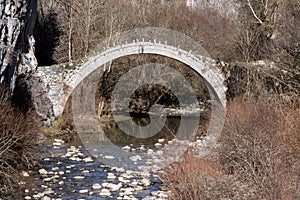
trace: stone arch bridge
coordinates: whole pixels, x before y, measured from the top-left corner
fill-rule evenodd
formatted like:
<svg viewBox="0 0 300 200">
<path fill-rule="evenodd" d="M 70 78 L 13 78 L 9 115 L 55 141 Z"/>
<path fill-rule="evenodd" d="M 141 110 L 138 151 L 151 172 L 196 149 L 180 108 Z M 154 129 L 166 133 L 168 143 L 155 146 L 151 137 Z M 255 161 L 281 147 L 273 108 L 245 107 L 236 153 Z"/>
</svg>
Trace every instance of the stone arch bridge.
<svg viewBox="0 0 300 200">
<path fill-rule="evenodd" d="M 208 85 L 216 94 L 224 107 L 226 104 L 226 91 L 225 78 L 222 72 L 223 63 L 204 56 L 195 54 L 193 51 L 187 51 L 175 46 L 170 45 L 165 42 L 148 41 L 143 40 L 139 41 L 133 41 L 129 43 L 114 45 L 112 47 L 106 48 L 99 53 L 97 53 L 87 58 L 84 62 L 68 65 L 56 66 L 38 67 L 37 72 L 35 76 L 39 77 L 39 82 L 44 82 L 44 90 L 46 90 L 47 97 L 50 101 L 54 116 L 56 117 L 62 114 L 65 105 L 72 92 L 84 78 L 88 76 L 92 72 L 104 64 L 121 57 L 137 54 L 155 54 L 168 57 L 184 63 L 204 78 L 208 84 Z M 43 106 L 44 105 L 36 105 L 38 109 Z"/>
</svg>

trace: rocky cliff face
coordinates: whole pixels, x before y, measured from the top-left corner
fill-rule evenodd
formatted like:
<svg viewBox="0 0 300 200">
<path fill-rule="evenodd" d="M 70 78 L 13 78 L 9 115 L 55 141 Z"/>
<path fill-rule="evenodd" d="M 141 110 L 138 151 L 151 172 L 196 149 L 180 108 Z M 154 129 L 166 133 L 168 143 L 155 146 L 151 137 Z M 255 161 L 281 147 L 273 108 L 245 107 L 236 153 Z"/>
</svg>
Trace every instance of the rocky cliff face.
<svg viewBox="0 0 300 200">
<path fill-rule="evenodd" d="M 43 84 L 40 78 L 35 75 L 37 65 L 37 61 L 34 52 L 35 41 L 33 37 L 33 31 L 36 20 L 37 10 L 37 0 L 0 0 L 0 32 L 1 30 L 0 38 L 0 84 L 3 83 L 9 84 L 15 104 L 22 109 L 28 105 L 33 106 L 38 114 L 44 121 L 49 122 L 49 121 L 53 115 L 52 109 Z"/>
<path fill-rule="evenodd" d="M 36 59 L 34 55 L 34 39 L 32 36 L 36 15 L 37 9 L 37 0 L 0 0 L 0 15 L 1 19 L 0 24 L 1 35 L 0 36 L 0 83 L 6 82 L 6 83 L 10 84 L 11 89 L 13 92 L 15 86 L 15 82 L 18 76 L 22 75 L 27 76 L 36 69 L 37 63 Z"/>
</svg>

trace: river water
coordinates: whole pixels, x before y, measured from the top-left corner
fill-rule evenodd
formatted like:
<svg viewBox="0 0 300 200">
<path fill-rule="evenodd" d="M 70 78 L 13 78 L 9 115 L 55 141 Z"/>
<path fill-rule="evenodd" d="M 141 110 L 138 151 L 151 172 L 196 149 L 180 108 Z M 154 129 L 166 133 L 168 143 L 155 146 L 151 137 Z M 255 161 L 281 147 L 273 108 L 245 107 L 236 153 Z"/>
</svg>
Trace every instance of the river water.
<svg viewBox="0 0 300 200">
<path fill-rule="evenodd" d="M 152 170 L 155 163 L 150 159 L 152 154 L 160 151 L 161 148 L 174 138 L 174 134 L 169 130 L 175 130 L 181 119 L 176 117 L 165 123 L 169 126 L 150 139 L 135 140 L 131 137 L 126 136 L 113 122 L 106 123 L 103 129 L 106 135 L 112 143 L 110 144 L 91 143 L 90 145 L 83 145 L 82 141 L 85 138 L 76 136 L 72 139 L 77 142 L 67 143 L 60 139 L 53 139 L 41 145 L 41 154 L 42 160 L 39 165 L 33 170 L 29 172 L 29 177 L 25 178 L 25 183 L 21 187 L 21 195 L 17 195 L 14 199 L 41 199 L 45 200 L 54 199 L 144 199 L 167 199 L 171 192 L 165 190 L 164 186 L 159 177 L 160 172 L 156 170 Z M 91 134 L 92 138 L 98 137 Z"/>
</svg>

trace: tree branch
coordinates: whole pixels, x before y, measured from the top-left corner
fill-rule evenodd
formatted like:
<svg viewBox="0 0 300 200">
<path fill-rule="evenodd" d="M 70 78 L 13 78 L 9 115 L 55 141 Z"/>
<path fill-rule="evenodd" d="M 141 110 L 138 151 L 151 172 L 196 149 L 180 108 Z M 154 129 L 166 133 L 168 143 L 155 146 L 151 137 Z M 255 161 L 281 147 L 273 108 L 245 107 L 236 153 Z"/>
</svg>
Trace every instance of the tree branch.
<svg viewBox="0 0 300 200">
<path fill-rule="evenodd" d="M 254 16 L 259 22 L 260 24 L 264 24 L 262 20 L 257 16 L 250 2 L 250 0 L 246 0 L 248 1 L 249 8 L 250 6 L 251 11 Z"/>
</svg>

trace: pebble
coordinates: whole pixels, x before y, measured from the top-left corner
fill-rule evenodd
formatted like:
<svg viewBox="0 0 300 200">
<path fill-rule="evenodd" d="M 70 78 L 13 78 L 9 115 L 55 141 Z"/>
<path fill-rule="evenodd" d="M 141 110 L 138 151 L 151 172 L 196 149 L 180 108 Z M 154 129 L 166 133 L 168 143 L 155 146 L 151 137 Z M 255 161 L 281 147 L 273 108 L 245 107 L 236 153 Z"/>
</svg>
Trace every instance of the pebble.
<svg viewBox="0 0 300 200">
<path fill-rule="evenodd" d="M 85 158 L 82 160 L 86 163 L 91 162 L 93 162 L 93 159 L 90 157 L 86 157 L 88 158 Z"/>
<path fill-rule="evenodd" d="M 115 180 L 116 178 L 116 176 L 112 173 L 108 173 L 107 178 L 107 180 Z"/>
<path fill-rule="evenodd" d="M 41 200 L 51 200 L 51 198 L 47 196 L 43 196 L 45 197 L 41 198 Z"/>
<path fill-rule="evenodd" d="M 141 183 L 146 186 L 149 186 L 151 183 L 152 182 L 148 179 L 145 178 L 141 180 Z"/>
<path fill-rule="evenodd" d="M 101 189 L 103 187 L 98 183 L 96 183 L 92 185 L 92 189 L 97 190 Z"/>
<path fill-rule="evenodd" d="M 130 156 L 132 157 L 128 158 L 134 162 L 136 162 L 142 160 L 142 159 L 140 155 L 136 155 L 134 156 Z"/>
<path fill-rule="evenodd" d="M 121 150 L 126 151 L 130 151 L 131 147 L 129 146 L 125 146 L 121 148 L 123 149 Z"/>
<path fill-rule="evenodd" d="M 30 176 L 28 172 L 24 171 L 22 171 L 23 178 L 24 177 L 29 177 Z"/>
<path fill-rule="evenodd" d="M 111 194 L 111 192 L 107 189 L 103 188 L 100 192 L 99 195 L 105 197 L 112 195 Z"/>
<path fill-rule="evenodd" d="M 150 149 L 148 151 L 147 149 L 147 154 L 151 154 L 155 151 L 151 149 Z"/>
<path fill-rule="evenodd" d="M 61 139 L 54 139 L 54 142 L 63 143 L 61 144 L 66 143 Z"/>
<path fill-rule="evenodd" d="M 155 148 L 161 148 L 162 146 L 162 144 L 158 143 L 156 143 L 154 144 Z"/>
<path fill-rule="evenodd" d="M 87 189 L 83 189 L 78 191 L 80 192 L 78 193 L 83 194 L 88 193 L 90 191 Z"/>
<path fill-rule="evenodd" d="M 118 191 L 122 186 L 122 184 L 121 183 L 117 184 L 111 184 L 113 183 L 110 184 L 106 187 L 110 188 L 110 191 L 115 192 L 113 191 Z"/>
<path fill-rule="evenodd" d="M 48 182 L 52 180 L 52 178 L 48 177 L 49 178 L 44 178 L 43 180 L 44 182 Z"/>
<path fill-rule="evenodd" d="M 39 173 L 42 175 L 47 175 L 49 173 L 44 169 L 39 169 Z"/>
<path fill-rule="evenodd" d="M 162 139 L 158 139 L 158 143 L 162 144 L 163 142 L 164 144 L 165 140 L 163 137 Z"/>
<path fill-rule="evenodd" d="M 104 159 L 111 160 L 116 159 L 114 158 L 116 157 L 107 155 L 103 157 Z"/>
<path fill-rule="evenodd" d="M 42 193 L 37 193 L 39 194 L 32 195 L 34 196 L 32 197 L 37 199 L 42 197 L 46 194 Z"/>
<path fill-rule="evenodd" d="M 58 142 L 53 142 L 53 146 L 61 146 L 62 144 Z"/>
<path fill-rule="evenodd" d="M 26 197 L 23 199 L 28 200 L 33 199 L 29 196 L 24 196 Z"/>
<path fill-rule="evenodd" d="M 74 176 L 73 178 L 76 180 L 81 180 L 86 178 L 83 176 Z"/>
</svg>

